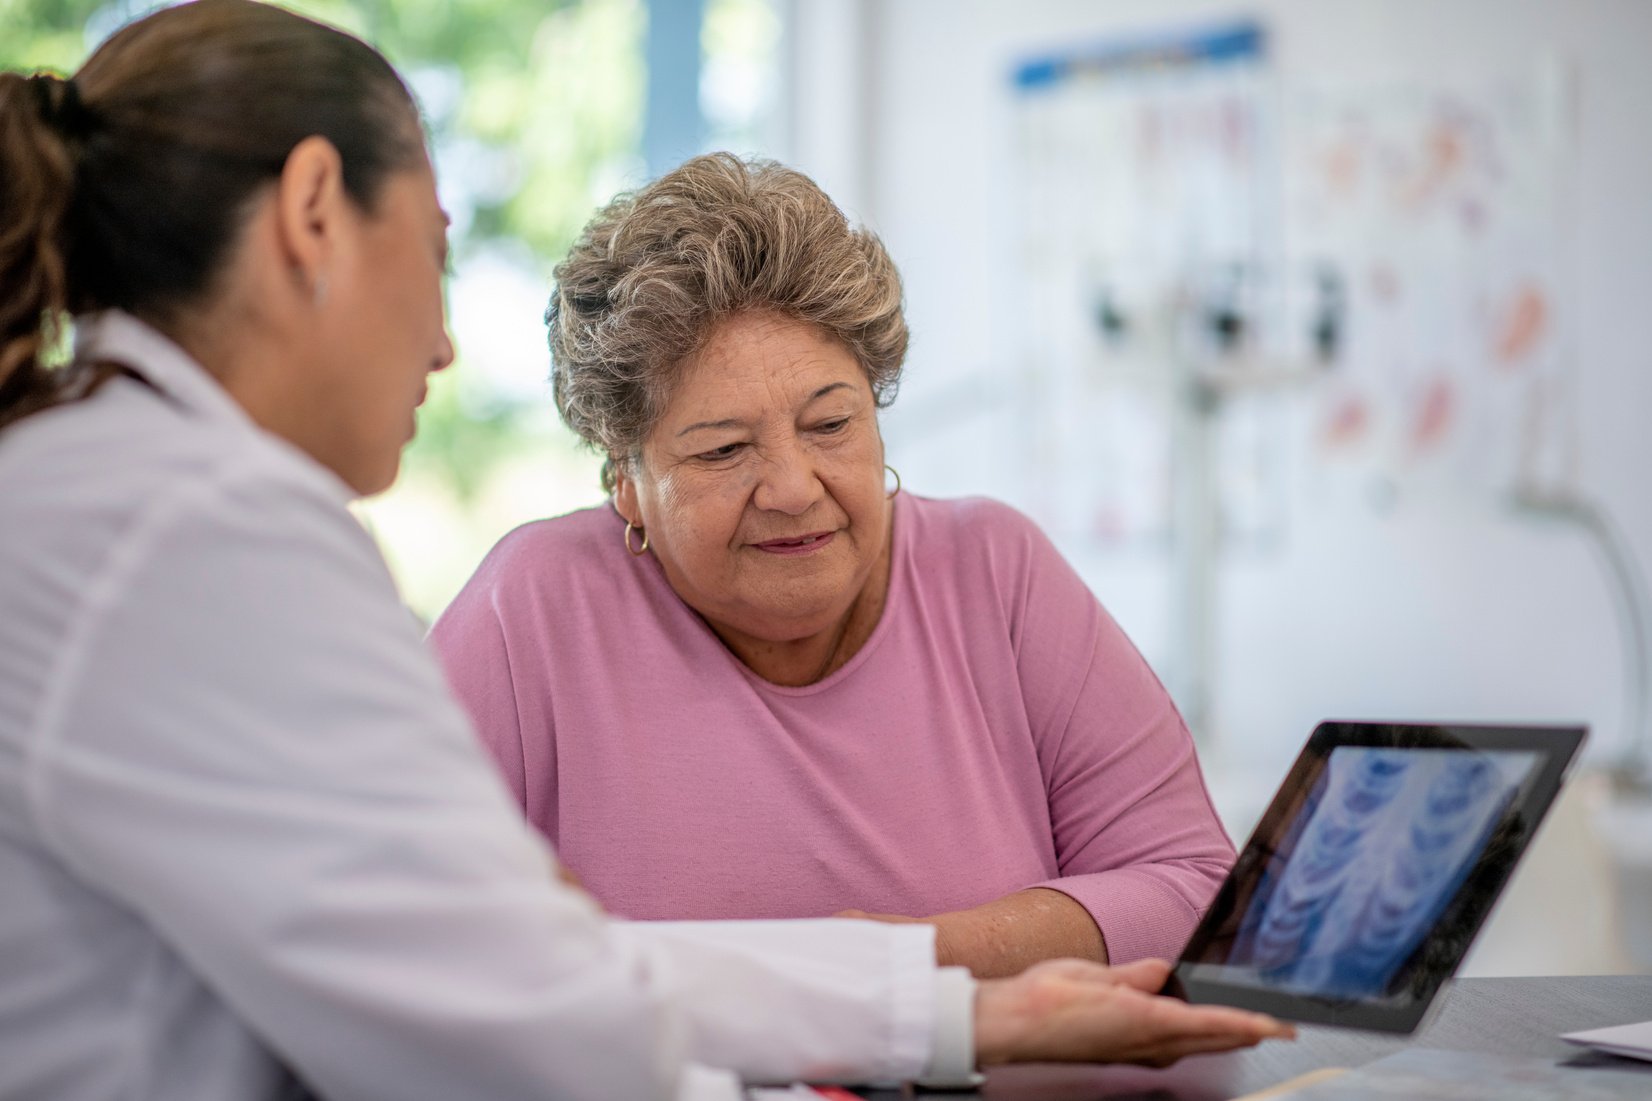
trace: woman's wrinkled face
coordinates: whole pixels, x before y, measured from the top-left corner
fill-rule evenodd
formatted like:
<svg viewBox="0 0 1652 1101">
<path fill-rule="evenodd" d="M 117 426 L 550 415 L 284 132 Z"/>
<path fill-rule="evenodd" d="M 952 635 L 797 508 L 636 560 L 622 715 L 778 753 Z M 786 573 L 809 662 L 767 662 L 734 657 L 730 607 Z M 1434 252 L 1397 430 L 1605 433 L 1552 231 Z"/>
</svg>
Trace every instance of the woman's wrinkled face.
<svg viewBox="0 0 1652 1101">
<path fill-rule="evenodd" d="M 840 623 L 872 576 L 889 532 L 889 506 L 883 490 L 883 449 L 872 391 L 860 363 L 845 346 L 809 325 L 768 313 L 747 313 L 722 321 L 703 350 L 683 365 L 668 407 L 644 442 L 639 459 L 621 470 L 614 501 L 622 515 L 641 526 L 673 589 L 717 629 L 775 642 L 805 639 Z"/>
</svg>

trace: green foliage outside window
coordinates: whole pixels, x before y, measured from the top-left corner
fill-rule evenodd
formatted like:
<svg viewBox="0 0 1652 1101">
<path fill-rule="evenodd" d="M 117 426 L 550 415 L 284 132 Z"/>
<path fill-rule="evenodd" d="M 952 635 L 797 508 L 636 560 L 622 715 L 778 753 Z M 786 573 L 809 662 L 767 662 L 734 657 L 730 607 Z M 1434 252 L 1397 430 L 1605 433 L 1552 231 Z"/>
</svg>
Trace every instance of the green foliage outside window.
<svg viewBox="0 0 1652 1101">
<path fill-rule="evenodd" d="M 508 318 L 520 336 L 508 356 L 489 362 L 466 349 L 493 345 L 490 321 L 467 334 L 462 316 L 453 318 L 458 358 L 453 368 L 435 376 L 396 489 L 362 509 L 363 518 L 375 528 L 413 606 L 427 616 L 440 609 L 494 538 L 516 522 L 597 500 L 596 463 L 555 420 L 545 382 L 549 364 L 542 336 L 530 335 L 550 290 L 550 270 L 596 207 L 639 180 L 645 10 L 642 0 L 292 0 L 286 7 L 350 30 L 380 48 L 409 80 L 426 116 L 442 197 L 453 219 L 452 241 L 457 277 L 450 297 L 459 301 L 467 270 L 483 260 L 531 289 Z M 99 41 L 155 4 L 77 0 L 0 0 L 0 67 L 72 73 Z"/>
<path fill-rule="evenodd" d="M 554 265 L 597 207 L 640 182 L 646 0 L 283 0 L 286 7 L 354 32 L 381 49 L 408 79 L 425 115 L 443 202 L 453 219 L 454 278 L 449 285 L 450 320 L 458 356 L 454 367 L 434 376 L 396 487 L 358 510 L 378 537 L 411 605 L 428 619 L 443 607 L 496 538 L 518 523 L 601 501 L 596 459 L 556 419 L 547 381 L 549 360 L 541 321 Z M 747 152 L 762 150 L 775 92 L 778 20 L 771 0 L 707 0 L 702 45 L 706 74 L 701 90 L 714 143 Z M 146 0 L 0 0 L 0 68 L 73 73 L 96 43 L 158 5 Z"/>
<path fill-rule="evenodd" d="M 509 244 L 513 256 L 549 289 L 549 270 L 597 205 L 636 180 L 644 73 L 640 53 L 645 14 L 640 0 L 294 0 L 284 6 L 355 32 L 381 49 L 408 76 L 426 114 L 443 193 L 454 219 L 454 250 L 458 267 L 475 254 Z M 461 333 L 458 369 L 438 378 L 421 420 L 421 434 L 408 456 L 409 470 L 444 479 L 460 499 L 470 499 L 502 457 L 522 449 L 525 414 L 546 397 L 522 398 L 523 386 L 501 392 L 483 372 L 467 371 Z M 0 0 L 0 67 L 72 73 L 99 39 L 156 5 L 82 0 Z"/>
</svg>

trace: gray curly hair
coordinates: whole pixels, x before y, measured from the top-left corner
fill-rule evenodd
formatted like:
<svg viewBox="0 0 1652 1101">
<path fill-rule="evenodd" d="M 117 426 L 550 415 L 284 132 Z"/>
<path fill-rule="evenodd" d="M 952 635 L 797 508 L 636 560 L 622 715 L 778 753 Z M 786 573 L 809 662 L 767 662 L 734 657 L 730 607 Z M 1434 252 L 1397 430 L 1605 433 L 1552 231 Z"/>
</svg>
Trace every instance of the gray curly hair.
<svg viewBox="0 0 1652 1101">
<path fill-rule="evenodd" d="M 555 287 L 547 312 L 555 403 L 566 425 L 603 456 L 602 487 L 612 493 L 618 468 L 634 461 L 642 442 L 664 411 L 681 365 L 702 348 L 720 320 L 745 311 L 769 311 L 815 326 L 850 350 L 864 369 L 880 409 L 895 398 L 908 341 L 899 274 L 879 238 L 867 229 L 855 227 L 810 178 L 776 162 L 716 153 L 695 158 L 637 191 L 620 196 L 595 216 L 554 272 Z"/>
</svg>

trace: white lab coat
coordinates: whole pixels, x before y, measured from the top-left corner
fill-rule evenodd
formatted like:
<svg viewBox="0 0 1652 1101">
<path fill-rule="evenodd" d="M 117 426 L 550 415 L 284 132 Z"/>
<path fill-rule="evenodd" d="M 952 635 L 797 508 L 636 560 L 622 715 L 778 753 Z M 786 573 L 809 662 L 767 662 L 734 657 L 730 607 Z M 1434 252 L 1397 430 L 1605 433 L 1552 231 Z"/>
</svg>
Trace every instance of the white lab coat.
<svg viewBox="0 0 1652 1101">
<path fill-rule="evenodd" d="M 586 896 L 553 880 L 551 853 L 520 818 L 468 731 L 370 539 L 346 510 L 347 488 L 313 460 L 258 428 L 209 376 L 154 330 L 114 312 L 82 324 L 83 353 L 126 362 L 150 383 L 120 377 L 89 400 L 39 414 L 0 434 L 0 1099 L 256 1099 L 300 1093 L 295 1077 L 329 1101 L 487 1099 L 737 1097 L 731 1074 L 692 1068 L 694 1061 L 754 1078 L 894 1079 L 967 1069 L 970 983 L 965 975 L 935 969 L 930 929 L 847 921 L 629 924 L 605 919 Z"/>
</svg>

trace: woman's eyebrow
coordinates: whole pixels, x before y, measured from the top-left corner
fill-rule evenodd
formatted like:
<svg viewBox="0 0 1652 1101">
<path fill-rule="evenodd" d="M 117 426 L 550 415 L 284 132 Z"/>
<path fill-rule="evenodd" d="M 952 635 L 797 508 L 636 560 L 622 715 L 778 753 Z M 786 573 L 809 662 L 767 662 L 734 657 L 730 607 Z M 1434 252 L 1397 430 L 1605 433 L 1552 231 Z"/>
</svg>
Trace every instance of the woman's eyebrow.
<svg viewBox="0 0 1652 1101">
<path fill-rule="evenodd" d="M 715 421 L 699 422 L 685 427 L 676 434 L 678 438 L 693 432 L 709 429 L 725 429 L 745 426 L 745 421 L 733 418 Z"/>
<path fill-rule="evenodd" d="M 825 386 L 814 392 L 807 400 L 804 404 L 806 406 L 826 395 L 840 389 L 854 389 L 849 382 L 839 381 Z"/>
<path fill-rule="evenodd" d="M 682 429 L 675 435 L 679 438 L 693 432 L 710 429 L 724 429 L 744 427 L 748 422 L 737 418 L 727 418 L 715 421 L 697 422 Z M 823 397 L 840 389 L 854 389 L 849 382 L 839 381 L 827 385 L 817 390 L 804 402 L 804 407 Z"/>
</svg>

